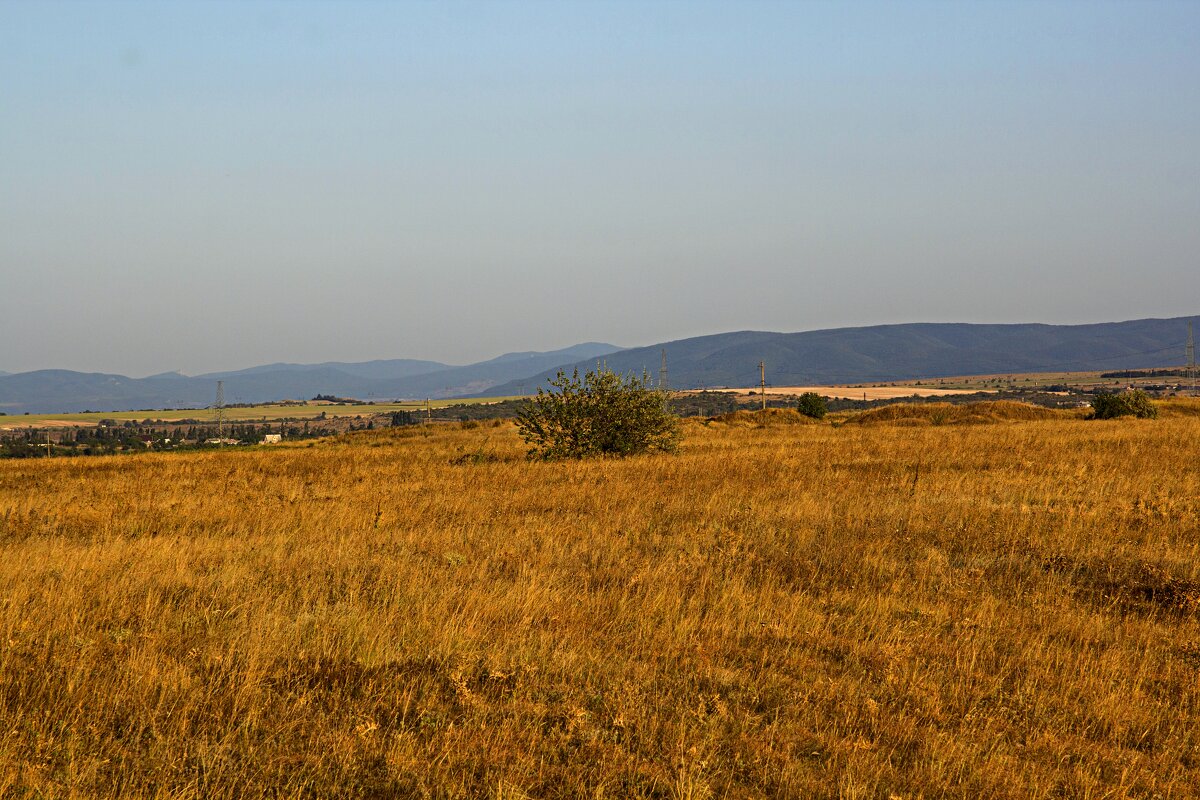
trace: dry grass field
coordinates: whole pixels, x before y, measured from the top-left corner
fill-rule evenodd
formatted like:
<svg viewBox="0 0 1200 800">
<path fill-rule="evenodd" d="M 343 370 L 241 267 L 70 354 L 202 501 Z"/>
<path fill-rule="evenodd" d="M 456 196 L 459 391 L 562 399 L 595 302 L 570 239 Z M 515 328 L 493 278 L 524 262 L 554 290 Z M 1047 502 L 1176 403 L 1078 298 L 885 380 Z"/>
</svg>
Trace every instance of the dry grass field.
<svg viewBox="0 0 1200 800">
<path fill-rule="evenodd" d="M 813 392 L 828 398 L 876 400 L 888 400 L 909 397 L 929 397 L 974 394 L 982 390 L 973 388 L 946 388 L 928 385 L 922 386 L 905 385 L 899 386 L 860 385 L 856 386 L 806 385 L 794 386 L 768 387 L 765 392 L 769 399 L 773 395 L 794 396 L 809 392 Z M 760 391 L 757 386 L 730 390 L 742 397 L 747 397 Z"/>
<path fill-rule="evenodd" d="M 969 424 L 802 424 L 782 413 L 687 424 L 680 454 L 580 463 L 530 463 L 512 426 L 389 430 L 279 449 L 0 462 L 0 797 L 237 798 L 241 797 L 740 798 L 1184 798 L 1200 796 L 1200 419 L 1183 405 L 1157 421 L 1086 421 L 1063 414 L 1017 422 L 997 413 Z"/>
<path fill-rule="evenodd" d="M 403 401 L 374 403 L 370 405 L 343 404 L 309 401 L 304 404 L 266 404 L 250 406 L 228 406 L 223 409 L 223 418 L 229 422 L 248 422 L 313 419 L 319 416 L 340 417 L 389 413 L 397 411 L 418 411 L 426 409 L 427 401 Z M 216 422 L 217 410 L 211 408 L 187 409 L 31 414 L 0 415 L 0 431 L 27 428 L 60 428 L 84 425 L 94 425 L 105 420 L 132 421 L 180 422 L 186 420 L 197 420 L 203 422 Z M 479 398 L 428 401 L 428 407 L 436 409 L 461 404 L 485 404 L 517 399 L 513 397 L 483 397 Z"/>
</svg>

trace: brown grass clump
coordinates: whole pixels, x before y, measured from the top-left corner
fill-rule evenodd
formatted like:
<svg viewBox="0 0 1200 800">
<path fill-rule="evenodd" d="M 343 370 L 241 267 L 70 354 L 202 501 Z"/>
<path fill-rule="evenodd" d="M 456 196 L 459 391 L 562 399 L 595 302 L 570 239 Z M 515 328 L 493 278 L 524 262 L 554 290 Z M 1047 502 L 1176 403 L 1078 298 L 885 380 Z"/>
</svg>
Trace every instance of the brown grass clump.
<svg viewBox="0 0 1200 800">
<path fill-rule="evenodd" d="M 1200 473 L 1193 466 L 1200 418 L 1178 417 L 1138 424 L 1086 424 L 1054 418 L 1028 425 L 937 427 L 688 424 L 680 454 L 564 463 L 529 462 L 513 427 L 446 426 L 357 434 L 309 445 L 185 454 L 0 462 L 0 797 L 177 798 L 307 797 L 554 798 L 861 798 L 1200 797 L 1200 557 Z"/>
<path fill-rule="evenodd" d="M 801 414 L 794 409 L 788 409 L 768 408 L 755 410 L 738 410 L 709 418 L 706 422 L 738 427 L 765 427 L 781 425 L 804 425 L 819 424 L 818 420 Z"/>
<path fill-rule="evenodd" d="M 884 423 L 907 425 L 962 425 L 1061 419 L 1078 416 L 1073 412 L 1047 408 L 1015 401 L 998 400 L 960 404 L 942 403 L 903 403 L 888 405 L 862 412 L 848 418 L 846 422 L 867 425 Z"/>
<path fill-rule="evenodd" d="M 1153 401 L 1161 417 L 1195 417 L 1200 416 L 1200 398 L 1188 397 L 1176 397 Z"/>
</svg>

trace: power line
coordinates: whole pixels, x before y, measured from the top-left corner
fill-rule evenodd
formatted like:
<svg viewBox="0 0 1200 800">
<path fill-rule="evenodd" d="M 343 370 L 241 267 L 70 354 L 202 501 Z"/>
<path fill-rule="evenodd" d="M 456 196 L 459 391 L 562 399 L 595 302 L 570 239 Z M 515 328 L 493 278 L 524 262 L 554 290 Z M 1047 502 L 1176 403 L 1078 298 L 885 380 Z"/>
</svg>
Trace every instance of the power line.
<svg viewBox="0 0 1200 800">
<path fill-rule="evenodd" d="M 766 399 L 765 390 L 766 383 L 765 378 L 765 362 L 761 360 L 759 365 L 760 375 L 760 390 L 762 405 L 762 409 L 765 413 L 767 407 L 767 403 Z"/>
<path fill-rule="evenodd" d="M 1196 393 L 1196 374 L 1195 351 L 1193 332 L 1193 323 L 1189 319 L 1187 329 L 1186 359 L 1187 361 L 1187 376 L 1191 385 L 1191 391 L 1193 395 Z"/>
<path fill-rule="evenodd" d="M 225 405 L 224 396 L 223 380 L 218 380 L 217 382 L 215 407 L 218 432 L 217 439 L 224 439 L 224 409 Z"/>
</svg>

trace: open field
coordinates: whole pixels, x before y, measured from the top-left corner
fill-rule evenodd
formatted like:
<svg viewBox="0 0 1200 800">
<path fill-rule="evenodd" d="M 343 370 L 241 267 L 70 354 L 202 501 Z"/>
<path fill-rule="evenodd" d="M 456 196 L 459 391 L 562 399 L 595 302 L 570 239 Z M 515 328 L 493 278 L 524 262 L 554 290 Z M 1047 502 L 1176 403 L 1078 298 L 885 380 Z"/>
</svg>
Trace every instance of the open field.
<svg viewBox="0 0 1200 800">
<path fill-rule="evenodd" d="M 21 428 L 54 428 L 96 424 L 104 420 L 174 422 L 187 419 L 209 422 L 217 420 L 214 408 L 201 409 L 124 411 L 118 412 L 95 412 L 64 414 L 29 414 L 0 416 L 0 430 L 11 430 Z M 405 401 L 392 403 L 378 403 L 370 405 L 336 404 L 311 402 L 304 405 L 290 405 L 268 404 L 245 407 L 226 407 L 223 412 L 227 422 L 259 422 L 286 419 L 312 419 L 324 413 L 329 417 L 350 416 L 421 410 L 426 407 L 426 401 Z M 431 408 L 442 408 L 454 405 L 497 402 L 518 398 L 506 397 L 434 400 L 428 402 Z"/>
<path fill-rule="evenodd" d="M 773 395 L 793 396 L 808 392 L 814 392 L 825 397 L 842 399 L 883 400 L 917 396 L 926 397 L 972 394 L 989 390 L 906 385 L 902 387 L 883 385 L 849 386 L 827 386 L 800 386 L 766 387 L 765 394 L 769 397 Z M 748 387 L 729 390 L 743 396 L 748 396 L 752 393 L 756 394 L 760 391 L 759 387 Z"/>
<path fill-rule="evenodd" d="M 1160 385 L 1164 383 L 1187 383 L 1182 377 L 1145 377 L 1103 378 L 1100 371 L 1085 372 L 1012 373 L 916 379 L 871 383 L 806 386 L 767 387 L 766 394 L 793 395 L 812 391 L 829 398 L 860 399 L 872 400 L 893 399 L 916 396 L 929 397 L 968 394 L 1006 390 L 1037 391 L 1050 387 L 1070 387 L 1074 389 L 1101 389 L 1117 391 L 1130 386 Z M 742 395 L 760 391 L 758 386 L 730 389 Z"/>
<path fill-rule="evenodd" d="M 1066 386 L 1082 389 L 1102 388 L 1116 390 L 1131 386 L 1168 383 L 1187 383 L 1183 377 L 1136 377 L 1108 378 L 1102 377 L 1103 371 L 1082 372 L 1003 373 L 937 378 L 929 378 L 890 382 L 886 386 L 929 388 L 954 388 L 976 391 L 994 389 L 1000 386 L 1022 389 L 1037 389 L 1049 386 Z"/>
<path fill-rule="evenodd" d="M 816 423 L 789 412 L 731 414 L 729 423 L 688 421 L 680 454 L 578 463 L 530 463 L 511 424 L 396 429 L 270 449 L 0 462 L 0 797 L 75 797 L 910 798 L 1200 797 L 1200 418 L 1185 401 L 1173 401 L 1172 417 L 1096 422 L 1040 408 L 1032 421 L 943 426 L 930 413 L 924 425 Z"/>
</svg>

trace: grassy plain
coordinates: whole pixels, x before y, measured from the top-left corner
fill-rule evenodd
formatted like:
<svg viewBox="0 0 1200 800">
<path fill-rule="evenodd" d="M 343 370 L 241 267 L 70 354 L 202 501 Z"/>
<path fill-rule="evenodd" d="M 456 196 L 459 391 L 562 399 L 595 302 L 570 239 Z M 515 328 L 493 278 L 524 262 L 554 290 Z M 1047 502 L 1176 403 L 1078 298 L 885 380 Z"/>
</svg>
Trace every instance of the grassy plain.
<svg viewBox="0 0 1200 800">
<path fill-rule="evenodd" d="M 962 425 L 808 423 L 776 411 L 761 424 L 745 412 L 711 424 L 688 422 L 680 454 L 580 463 L 529 463 L 511 425 L 377 431 L 306 445 L 218 452 L 0 462 L 0 797 L 273 797 L 1186 798 L 1200 796 L 1200 476 L 1195 457 L 1200 418 L 1183 412 L 1153 421 L 1085 421 L 1062 414 L 1039 420 Z"/>
<path fill-rule="evenodd" d="M 224 420 L 231 422 L 256 422 L 286 419 L 312 419 L 324 413 L 328 417 L 351 416 L 422 410 L 426 407 L 426 401 L 404 401 L 367 405 L 316 403 L 297 405 L 267 404 L 242 407 L 225 407 Z M 80 425 L 94 425 L 104 420 L 174 422 L 190 419 L 206 422 L 217 421 L 215 408 L 199 409 L 145 410 L 133 411 L 87 412 L 64 414 L 27 414 L 0 416 L 0 429 L 32 427 L 66 427 Z M 455 405 L 498 402 L 517 398 L 512 397 L 430 400 L 429 407 L 436 409 Z"/>
<path fill-rule="evenodd" d="M 946 388 L 938 386 L 918 386 L 906 384 L 902 386 L 878 385 L 856 386 L 815 385 L 797 386 L 767 387 L 765 394 L 769 397 L 774 395 L 795 396 L 805 393 L 811 392 L 830 398 L 874 400 L 887 400 L 913 396 L 926 397 L 966 394 L 974 394 L 981 389 L 953 388 Z M 758 387 L 731 389 L 741 397 L 747 397 L 760 391 Z"/>
<path fill-rule="evenodd" d="M 1142 377 L 1102 378 L 1103 371 L 1077 372 L 1003 373 L 937 378 L 913 379 L 880 385 L 903 387 L 921 387 L 954 388 L 975 391 L 994 390 L 998 387 L 1009 387 L 1026 390 L 1037 389 L 1048 386 L 1069 386 L 1075 388 L 1119 390 L 1128 386 L 1181 382 L 1186 383 L 1184 379 L 1177 377 Z M 1173 369 L 1184 369 L 1180 366 Z"/>
</svg>

